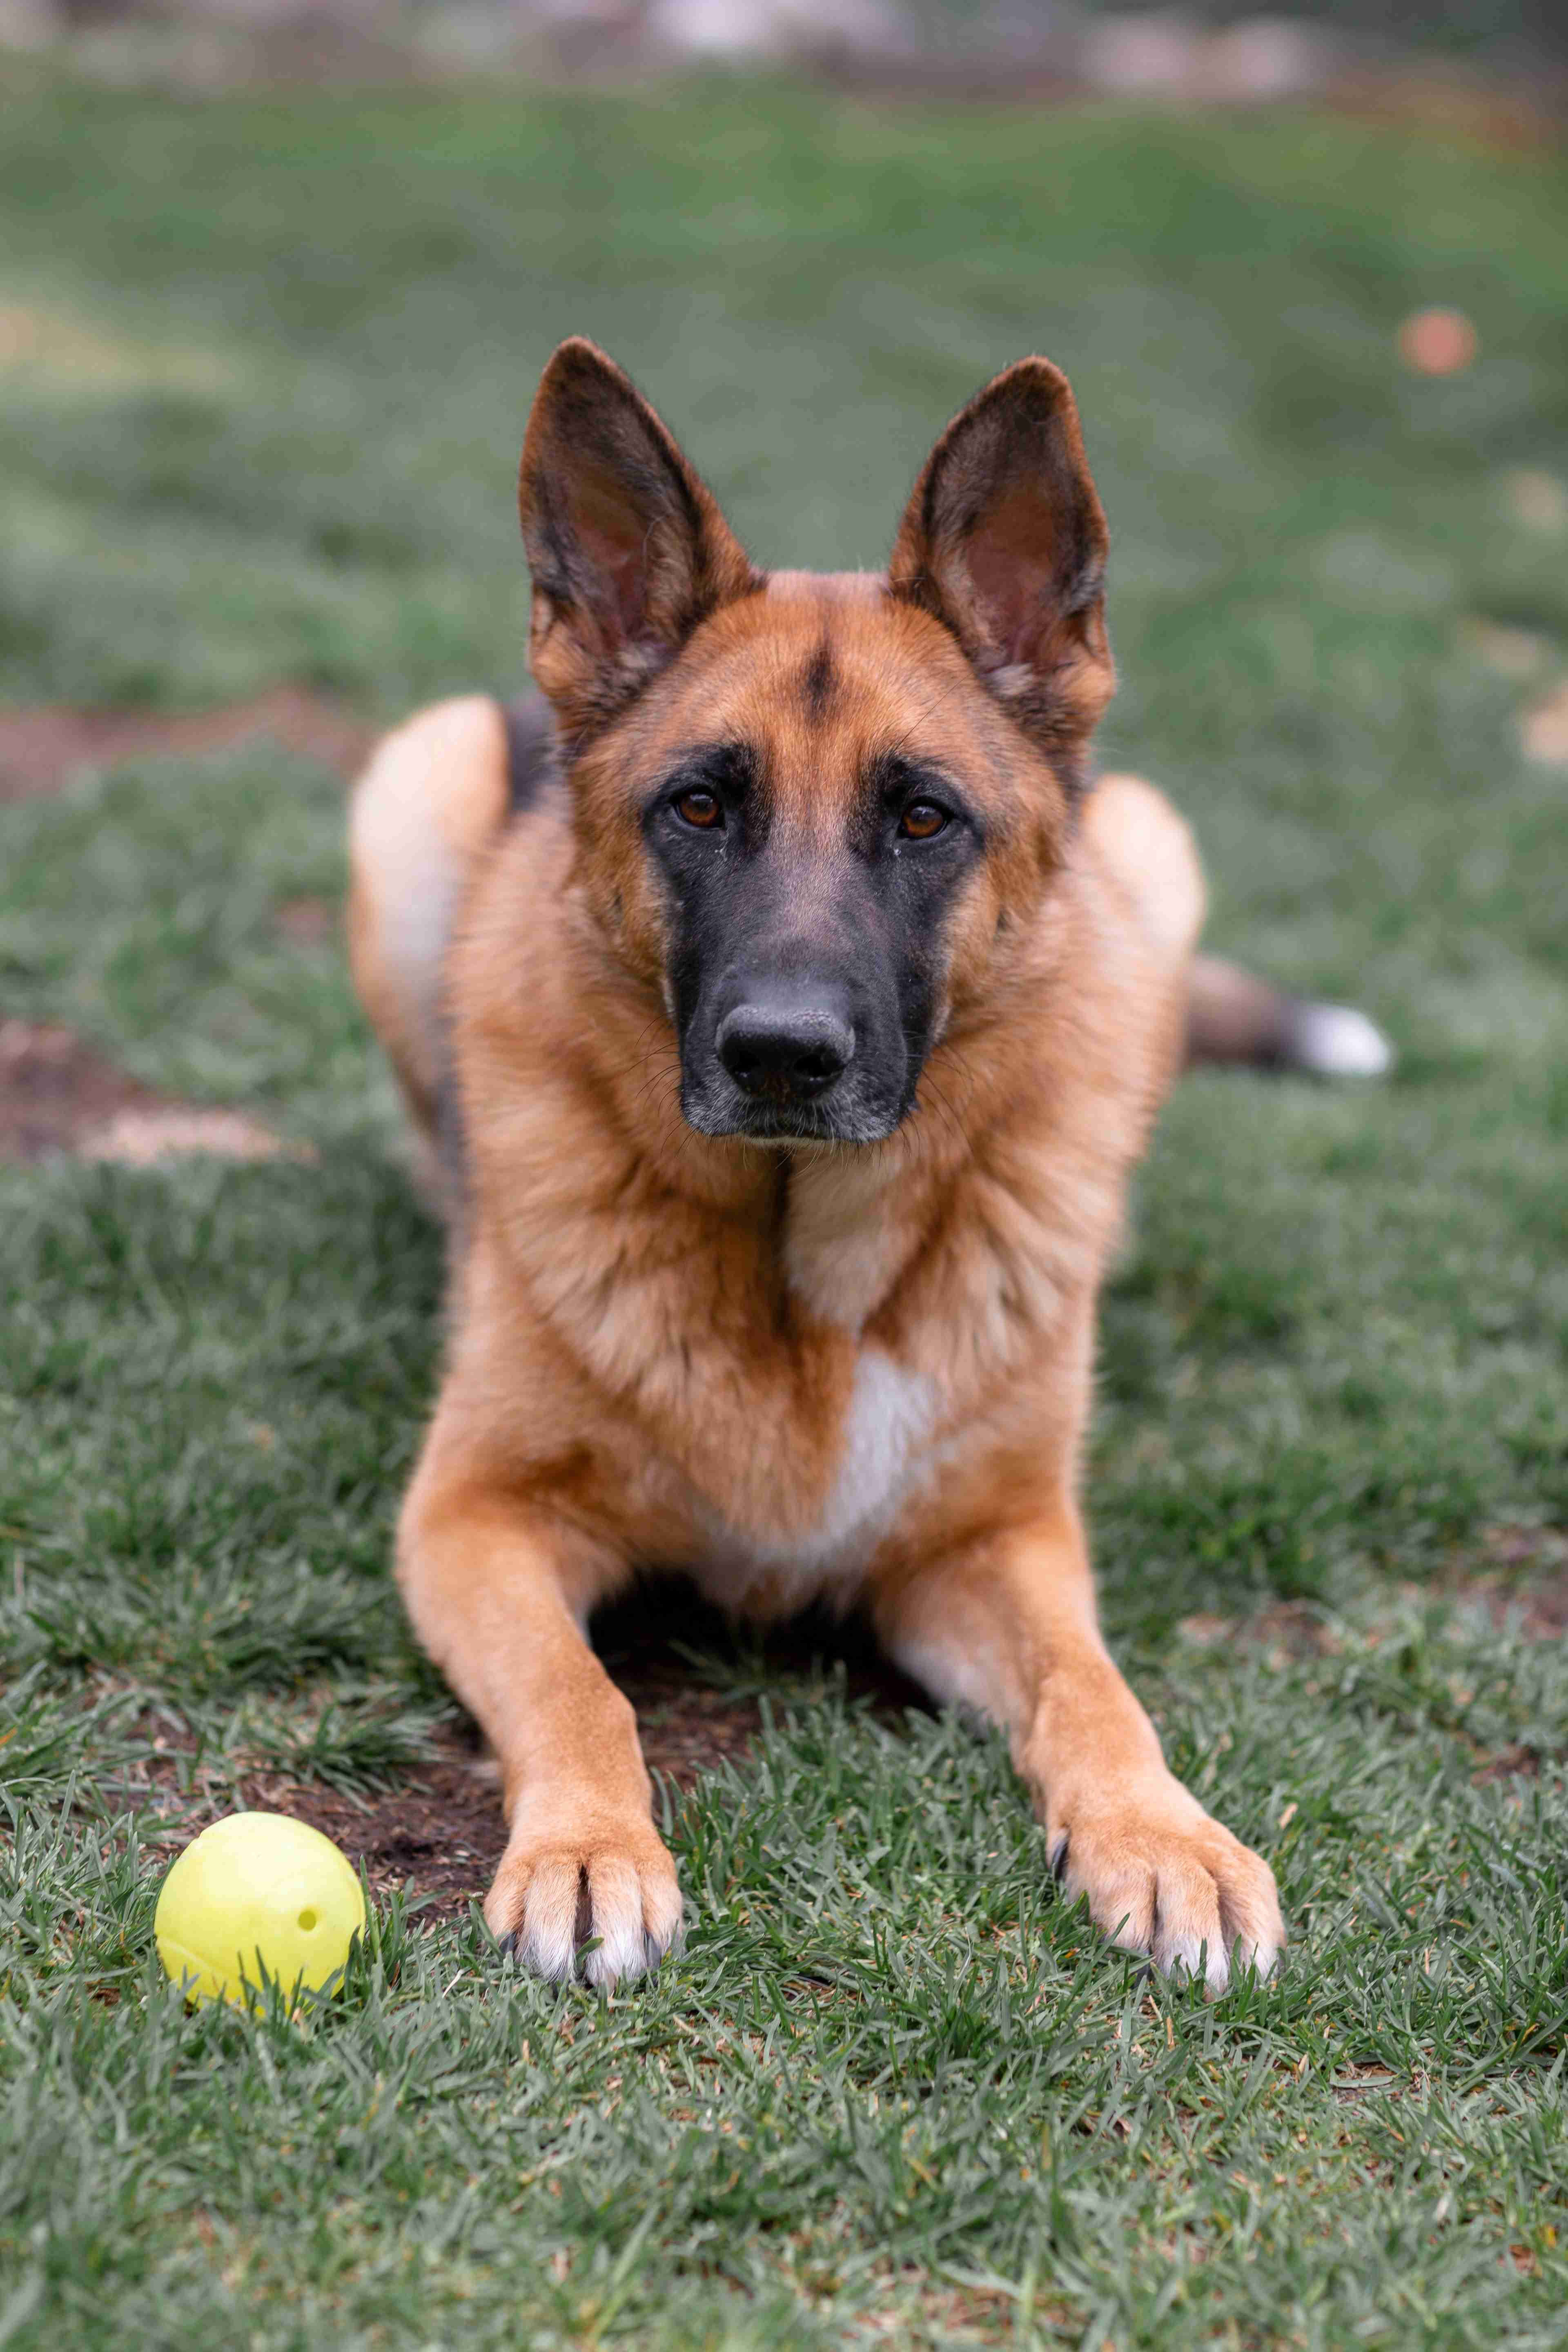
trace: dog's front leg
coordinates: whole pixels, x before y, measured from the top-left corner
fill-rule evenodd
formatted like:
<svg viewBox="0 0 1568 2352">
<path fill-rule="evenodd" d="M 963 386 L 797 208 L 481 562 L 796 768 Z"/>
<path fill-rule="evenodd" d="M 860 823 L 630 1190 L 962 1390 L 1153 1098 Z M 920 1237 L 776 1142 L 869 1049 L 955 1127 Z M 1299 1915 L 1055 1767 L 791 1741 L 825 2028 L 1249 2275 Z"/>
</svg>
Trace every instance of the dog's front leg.
<svg viewBox="0 0 1568 2352">
<path fill-rule="evenodd" d="M 679 1934 L 682 1901 L 672 1859 L 651 1822 L 651 1790 L 631 1705 L 611 1682 L 585 1639 L 578 1616 L 607 1579 L 582 1545 L 543 1510 L 499 1488 L 455 1475 L 428 1454 L 405 1503 L 399 1533 L 398 1577 L 417 1635 L 489 1738 L 501 1764 L 509 1843 L 484 1906 L 488 1924 L 542 1977 L 569 1979 L 584 1943 L 597 1940 L 583 1966 L 589 1981 L 606 1986 L 654 1968 Z"/>
<path fill-rule="evenodd" d="M 1099 1631 L 1090 1571 L 1078 1511 L 1065 1497 L 1029 1524 L 996 1532 L 952 1560 L 883 1590 L 874 1602 L 879 1629 L 894 1657 L 940 1698 L 973 1708 L 1008 1731 L 1015 1761 L 1045 1825 L 1051 1864 L 1070 1895 L 1086 1895 L 1095 1923 L 1127 1948 L 1150 1954 L 1162 1971 L 1195 1973 L 1202 1962 L 1210 1990 L 1224 1989 L 1230 1966 L 1271 1969 L 1286 1938 L 1273 1877 L 1268 1864 L 1210 1816 L 1166 1768 L 1153 1726 L 1109 1656 Z"/>
</svg>

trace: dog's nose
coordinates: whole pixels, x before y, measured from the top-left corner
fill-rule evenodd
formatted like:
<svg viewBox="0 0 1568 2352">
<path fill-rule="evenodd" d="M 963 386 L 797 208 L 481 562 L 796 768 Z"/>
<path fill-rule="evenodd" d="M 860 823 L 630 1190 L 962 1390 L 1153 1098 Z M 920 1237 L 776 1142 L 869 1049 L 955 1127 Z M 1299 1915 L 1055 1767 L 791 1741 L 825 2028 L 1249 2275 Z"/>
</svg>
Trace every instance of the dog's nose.
<svg viewBox="0 0 1568 2352">
<path fill-rule="evenodd" d="M 841 1076 L 854 1056 L 854 1029 L 844 1016 L 826 1005 L 760 1002 L 744 1003 L 733 1008 L 719 1024 L 715 1041 L 720 1059 L 738 1086 L 747 1094 L 805 1099 L 824 1094 Z"/>
</svg>

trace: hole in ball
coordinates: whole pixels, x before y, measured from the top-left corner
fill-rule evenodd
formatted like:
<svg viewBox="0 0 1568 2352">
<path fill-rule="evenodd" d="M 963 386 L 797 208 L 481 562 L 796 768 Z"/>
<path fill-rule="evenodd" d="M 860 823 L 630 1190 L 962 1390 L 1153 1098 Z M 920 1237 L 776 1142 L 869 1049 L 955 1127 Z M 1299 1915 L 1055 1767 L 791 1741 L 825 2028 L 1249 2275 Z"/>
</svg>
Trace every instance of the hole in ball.
<svg viewBox="0 0 1568 2352">
<path fill-rule="evenodd" d="M 298 1918 L 298 1925 L 300 1930 L 308 1933 L 313 1931 L 317 1922 L 317 1916 L 314 1910 L 307 1908 L 300 1913 Z"/>
</svg>

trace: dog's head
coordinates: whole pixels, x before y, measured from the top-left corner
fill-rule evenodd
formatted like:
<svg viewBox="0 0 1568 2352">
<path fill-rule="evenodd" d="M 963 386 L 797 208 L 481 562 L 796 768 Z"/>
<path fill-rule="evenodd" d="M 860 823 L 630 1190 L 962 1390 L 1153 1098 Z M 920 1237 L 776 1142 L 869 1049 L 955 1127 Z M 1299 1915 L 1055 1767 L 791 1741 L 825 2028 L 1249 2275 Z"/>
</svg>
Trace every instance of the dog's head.
<svg viewBox="0 0 1568 2352">
<path fill-rule="evenodd" d="M 889 1135 L 912 1107 L 925 1058 L 950 1023 L 980 1000 L 1009 940 L 1036 911 L 1059 861 L 1091 730 L 1113 688 L 1100 593 L 1107 538 L 1066 379 L 1044 359 L 1020 361 L 978 395 L 940 438 L 910 498 L 886 577 L 758 573 L 676 443 L 622 373 L 589 342 L 563 344 L 545 372 L 528 427 L 521 475 L 521 521 L 533 579 L 531 667 L 561 724 L 587 897 L 617 955 L 659 991 L 679 1038 L 685 1118 L 699 1131 L 779 1141 L 874 1142 Z"/>
</svg>

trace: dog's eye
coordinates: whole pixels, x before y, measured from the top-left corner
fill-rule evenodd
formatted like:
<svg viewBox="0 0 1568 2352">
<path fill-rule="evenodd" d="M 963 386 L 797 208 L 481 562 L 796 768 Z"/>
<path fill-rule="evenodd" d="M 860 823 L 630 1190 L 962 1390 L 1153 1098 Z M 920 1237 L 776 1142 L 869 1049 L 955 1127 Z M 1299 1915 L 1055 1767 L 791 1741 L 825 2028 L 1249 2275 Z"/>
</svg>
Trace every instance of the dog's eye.
<svg viewBox="0 0 1568 2352">
<path fill-rule="evenodd" d="M 710 829 L 721 823 L 721 811 L 720 802 L 715 794 L 706 790 L 693 789 L 681 793 L 673 803 L 676 813 L 686 824 L 700 829 Z"/>
<path fill-rule="evenodd" d="M 926 840 L 933 837 L 947 826 L 949 820 L 947 812 L 936 804 L 929 802 L 915 802 L 906 808 L 900 820 L 900 832 L 905 837 L 916 840 Z"/>
</svg>

